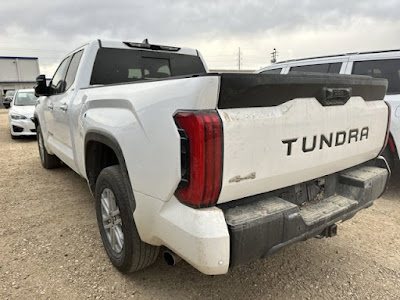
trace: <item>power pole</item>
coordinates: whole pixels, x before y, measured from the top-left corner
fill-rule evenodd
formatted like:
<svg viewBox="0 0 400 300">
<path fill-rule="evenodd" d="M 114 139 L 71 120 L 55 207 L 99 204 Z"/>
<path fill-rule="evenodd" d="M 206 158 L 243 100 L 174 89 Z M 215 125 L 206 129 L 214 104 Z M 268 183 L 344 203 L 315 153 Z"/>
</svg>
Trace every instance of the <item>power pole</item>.
<svg viewBox="0 0 400 300">
<path fill-rule="evenodd" d="M 239 46 L 238 51 L 238 69 L 241 70 L 241 67 L 243 63 L 242 61 L 243 59 L 243 55 Z"/>
<path fill-rule="evenodd" d="M 271 63 L 276 63 L 277 59 L 278 53 L 276 50 L 276 48 L 274 48 L 272 53 L 271 54 Z"/>
</svg>

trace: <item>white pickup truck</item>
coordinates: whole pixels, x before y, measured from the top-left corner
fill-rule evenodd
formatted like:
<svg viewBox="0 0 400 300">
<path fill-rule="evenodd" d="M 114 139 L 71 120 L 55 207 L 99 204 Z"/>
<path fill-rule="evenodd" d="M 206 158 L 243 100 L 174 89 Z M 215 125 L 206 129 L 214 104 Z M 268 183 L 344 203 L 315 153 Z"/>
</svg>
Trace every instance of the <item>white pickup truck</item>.
<svg viewBox="0 0 400 300">
<path fill-rule="evenodd" d="M 390 173 L 386 162 L 380 155 L 388 139 L 389 107 L 383 100 L 388 81 L 364 76 L 297 74 L 293 75 L 233 74 L 210 74 L 199 52 L 191 49 L 130 42 L 111 42 L 98 40 L 85 45 L 67 54 L 47 87 L 44 74 L 38 77 L 35 91 L 39 97 L 34 117 L 37 130 L 40 157 L 43 167 L 50 169 L 60 166 L 61 161 L 87 180 L 90 189 L 96 200 L 97 219 L 104 247 L 112 263 L 123 272 L 135 271 L 153 264 L 161 246 L 167 247 L 163 257 L 172 264 L 180 257 L 205 274 L 225 274 L 231 267 L 267 256 L 287 245 L 313 237 L 327 237 L 336 235 L 336 223 L 349 219 L 360 210 L 369 206 L 384 192 Z"/>
</svg>

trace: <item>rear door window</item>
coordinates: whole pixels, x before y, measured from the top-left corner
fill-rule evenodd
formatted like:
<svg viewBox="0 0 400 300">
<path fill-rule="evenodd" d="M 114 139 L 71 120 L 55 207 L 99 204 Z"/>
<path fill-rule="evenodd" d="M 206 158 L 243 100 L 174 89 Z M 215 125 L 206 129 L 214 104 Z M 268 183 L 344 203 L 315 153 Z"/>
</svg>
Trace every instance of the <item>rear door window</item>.
<svg viewBox="0 0 400 300">
<path fill-rule="evenodd" d="M 307 65 L 291 67 L 289 73 L 298 72 L 305 72 L 322 73 L 326 73 L 339 74 L 341 67 L 342 63 L 340 62 L 338 63 L 329 63 L 323 64 Z"/>
<path fill-rule="evenodd" d="M 388 81 L 388 87 L 387 94 L 400 94 L 400 59 L 389 59 L 387 60 L 380 60 L 358 61 L 353 63 L 353 69 L 352 73 L 359 75 L 368 75 L 377 78 L 386 78 Z"/>
</svg>

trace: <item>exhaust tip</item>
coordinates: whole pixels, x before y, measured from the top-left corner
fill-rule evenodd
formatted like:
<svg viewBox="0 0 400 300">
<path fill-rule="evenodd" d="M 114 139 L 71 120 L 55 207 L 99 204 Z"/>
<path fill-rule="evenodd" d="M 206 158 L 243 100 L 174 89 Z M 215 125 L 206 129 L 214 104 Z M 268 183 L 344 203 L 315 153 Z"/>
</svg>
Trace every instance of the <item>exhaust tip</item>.
<svg viewBox="0 0 400 300">
<path fill-rule="evenodd" d="M 167 250 L 163 252 L 163 256 L 164 260 L 165 261 L 167 265 L 172 266 L 176 265 L 181 259 L 180 257 L 171 251 L 169 250 Z"/>
</svg>

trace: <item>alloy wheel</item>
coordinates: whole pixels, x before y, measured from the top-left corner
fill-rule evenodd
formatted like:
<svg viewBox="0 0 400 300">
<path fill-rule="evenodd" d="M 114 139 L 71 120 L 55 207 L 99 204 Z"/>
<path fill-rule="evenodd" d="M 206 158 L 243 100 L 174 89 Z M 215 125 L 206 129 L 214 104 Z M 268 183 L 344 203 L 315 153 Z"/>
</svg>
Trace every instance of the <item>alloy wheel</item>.
<svg viewBox="0 0 400 300">
<path fill-rule="evenodd" d="M 122 229 L 122 221 L 119 208 L 118 207 L 114 193 L 108 188 L 105 188 L 101 195 L 101 210 L 103 225 L 108 241 L 112 249 L 117 253 L 121 253 L 124 245 L 124 235 Z"/>
</svg>

